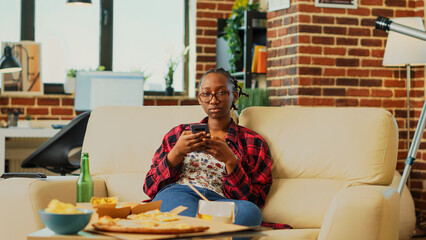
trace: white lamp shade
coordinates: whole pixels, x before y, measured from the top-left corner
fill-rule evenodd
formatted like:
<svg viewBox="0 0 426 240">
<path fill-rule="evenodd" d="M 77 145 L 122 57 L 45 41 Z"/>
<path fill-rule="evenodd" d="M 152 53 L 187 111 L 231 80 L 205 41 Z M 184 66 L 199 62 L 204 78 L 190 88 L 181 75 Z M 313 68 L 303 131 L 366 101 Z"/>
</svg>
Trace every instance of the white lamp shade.
<svg viewBox="0 0 426 240">
<path fill-rule="evenodd" d="M 399 33 L 394 31 L 390 31 L 388 37 L 385 51 L 383 61 L 384 66 L 398 66 L 413 65 L 411 66 L 420 65 L 426 65 L 426 41 L 425 41 Z M 410 27 L 424 31 L 424 26 L 421 17 L 404 17 L 402 18 L 396 18 L 392 19 L 393 22 Z"/>
</svg>

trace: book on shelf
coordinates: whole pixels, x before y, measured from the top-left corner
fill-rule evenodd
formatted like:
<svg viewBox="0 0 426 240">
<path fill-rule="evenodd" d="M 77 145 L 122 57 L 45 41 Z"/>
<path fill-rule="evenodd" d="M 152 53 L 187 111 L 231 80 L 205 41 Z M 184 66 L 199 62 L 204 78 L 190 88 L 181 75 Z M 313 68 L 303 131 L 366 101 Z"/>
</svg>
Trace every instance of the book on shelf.
<svg viewBox="0 0 426 240">
<path fill-rule="evenodd" d="M 251 72 L 254 73 L 258 73 L 259 57 L 259 52 L 266 49 L 266 46 L 263 45 L 253 44 L 252 57 L 253 55 L 252 59 Z M 266 63 L 265 64 L 266 66 Z"/>
<path fill-rule="evenodd" d="M 262 49 L 260 49 L 258 55 L 257 73 L 266 73 L 267 54 L 266 48 Z"/>
</svg>

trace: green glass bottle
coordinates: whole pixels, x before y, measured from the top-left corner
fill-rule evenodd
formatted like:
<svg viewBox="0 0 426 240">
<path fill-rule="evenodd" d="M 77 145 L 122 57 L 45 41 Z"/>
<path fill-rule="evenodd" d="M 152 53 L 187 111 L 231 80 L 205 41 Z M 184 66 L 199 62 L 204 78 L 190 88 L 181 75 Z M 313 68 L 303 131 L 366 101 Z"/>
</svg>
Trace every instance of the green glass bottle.
<svg viewBox="0 0 426 240">
<path fill-rule="evenodd" d="M 76 200 L 78 203 L 83 202 L 90 202 L 93 195 L 93 183 L 92 179 L 90 175 L 89 166 L 89 154 L 87 153 L 83 153 L 82 156 L 80 168 L 80 175 L 77 182 L 77 200 Z"/>
</svg>

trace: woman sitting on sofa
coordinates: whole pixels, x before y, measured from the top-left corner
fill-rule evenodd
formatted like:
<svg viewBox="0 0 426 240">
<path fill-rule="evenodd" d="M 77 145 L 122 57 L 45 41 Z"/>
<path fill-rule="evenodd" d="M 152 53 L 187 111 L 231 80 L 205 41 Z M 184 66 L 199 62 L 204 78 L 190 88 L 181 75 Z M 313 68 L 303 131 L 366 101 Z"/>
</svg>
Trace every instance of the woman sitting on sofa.
<svg viewBox="0 0 426 240">
<path fill-rule="evenodd" d="M 191 133 L 190 124 L 183 124 L 174 128 L 164 136 L 162 143 L 154 155 L 152 167 L 145 178 L 144 191 L 153 201 L 162 200 L 161 211 L 169 211 L 178 206 L 182 205 L 189 208 L 180 214 L 195 217 L 198 209 L 199 196 L 184 183 L 188 181 L 211 201 L 233 201 L 236 207 L 235 212 L 235 224 L 250 226 L 260 225 L 262 221 L 262 215 L 260 209 L 264 204 L 272 183 L 271 168 L 271 159 L 269 149 L 264 139 L 254 131 L 238 125 L 231 118 L 230 112 L 232 108 L 236 109 L 235 103 L 240 95 L 245 95 L 241 90 L 236 81 L 228 72 L 221 68 L 208 70 L 201 79 L 198 98 L 199 103 L 208 116 L 200 122 L 208 124 L 210 133 L 203 132 Z"/>
</svg>

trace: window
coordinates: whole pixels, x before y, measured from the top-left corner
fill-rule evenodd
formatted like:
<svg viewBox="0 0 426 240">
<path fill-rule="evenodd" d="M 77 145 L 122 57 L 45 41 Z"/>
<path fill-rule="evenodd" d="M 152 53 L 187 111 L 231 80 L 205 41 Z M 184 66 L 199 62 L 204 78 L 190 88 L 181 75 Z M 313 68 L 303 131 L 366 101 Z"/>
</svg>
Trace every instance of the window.
<svg viewBox="0 0 426 240">
<path fill-rule="evenodd" d="M 64 83 L 66 76 L 66 72 L 70 69 L 85 70 L 95 69 L 103 63 L 115 72 L 138 72 L 142 71 L 149 76 L 145 85 L 145 91 L 163 92 L 165 85 L 164 75 L 167 71 L 167 63 L 171 57 L 179 63 L 174 75 L 174 84 L 175 92 L 194 93 L 194 86 L 188 87 L 188 61 L 194 61 L 190 66 L 195 69 L 195 44 L 190 49 L 185 48 L 189 43 L 190 32 L 192 41 L 195 43 L 195 14 L 188 9 L 191 1 L 192 9 L 196 7 L 196 0 L 92 0 L 93 6 L 67 6 L 64 1 L 52 0 L 33 0 L 11 1 L 1 0 L 0 5 L 0 19 L 9 19 L 5 21 L 0 21 L 0 42 L 11 41 L 16 42 L 20 40 L 21 11 L 20 6 L 22 1 L 23 6 L 34 5 L 28 9 L 35 15 L 34 19 L 25 16 L 21 16 L 30 20 L 29 27 L 27 23 L 21 30 L 31 36 L 25 40 L 33 40 L 41 45 L 41 71 L 42 81 L 46 83 Z M 108 16 L 108 21 L 112 22 L 110 29 L 103 24 L 105 15 L 103 9 L 107 6 L 111 11 L 113 16 Z M 189 58 L 183 55 L 184 51 L 191 54 Z M 17 22 L 11 22 L 9 16 L 15 18 Z M 189 25 L 189 14 L 194 23 Z M 195 86 L 195 78 L 190 83 Z M 187 27 L 192 26 L 191 33 Z M 196 74 L 190 74 L 191 79 Z"/>
<path fill-rule="evenodd" d="M 0 42 L 18 42 L 20 39 L 20 23 L 21 1 L 12 1 L 2 0 L 0 3 L 0 9 L 7 9 L 7 11 L 1 11 L 0 18 Z M 3 49 L 1 49 L 1 53 L 3 54 Z"/>
<path fill-rule="evenodd" d="M 0 35 L 0 43 L 14 42 L 19 42 L 20 38 L 20 24 L 21 1 L 10 1 L 2 0 L 0 3 L 0 9 L 7 9 L 7 11 L 0 11 L 0 30 L 1 28 Z M 0 44 L 0 59 L 4 53 L 4 47 Z M 16 77 L 20 75 L 17 73 L 13 73 L 11 76 Z M 4 74 L 0 74 L 0 80 L 3 81 L 2 76 Z M 2 85 L 2 82 L 0 82 L 0 89 Z"/>
<path fill-rule="evenodd" d="M 179 63 L 174 74 L 174 85 L 175 91 L 184 91 L 183 74 L 184 65 L 183 58 L 183 51 L 185 47 L 185 17 L 184 0 L 163 0 L 159 1 L 143 0 L 120 0 L 114 2 L 113 10 L 114 14 L 113 19 L 113 67 L 114 71 L 125 72 L 144 71 L 145 75 L 149 74 L 145 84 L 145 90 L 152 91 L 162 91 L 165 87 L 164 75 L 167 73 L 167 64 L 170 58 Z"/>
<path fill-rule="evenodd" d="M 8 11 L 1 11 L 0 18 L 0 43 L 19 42 L 20 37 L 21 25 L 21 1 L 6 1 L 2 0 L 4 1 L 0 1 L 0 9 L 8 9 Z M 0 44 L 0 59 L 4 53 L 4 44 Z M 14 78 L 19 77 L 19 73 L 8 73 Z M 0 74 L 0 87 L 1 89 L 3 78 L 3 74 Z"/>
<path fill-rule="evenodd" d="M 67 6 L 64 1 L 52 0 L 35 0 L 35 41 L 41 44 L 41 68 L 42 81 L 46 83 L 57 82 L 64 82 L 68 69 L 86 70 L 95 69 L 99 66 L 99 0 L 92 0 L 93 5 L 88 7 L 80 6 Z"/>
</svg>

